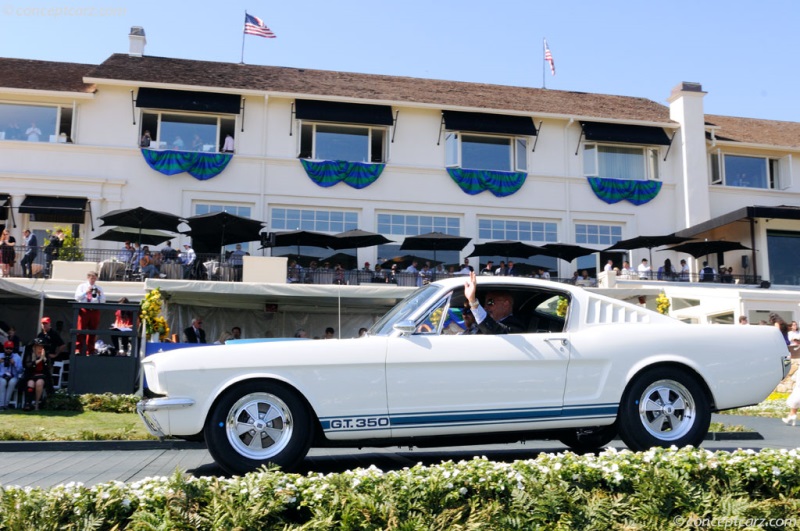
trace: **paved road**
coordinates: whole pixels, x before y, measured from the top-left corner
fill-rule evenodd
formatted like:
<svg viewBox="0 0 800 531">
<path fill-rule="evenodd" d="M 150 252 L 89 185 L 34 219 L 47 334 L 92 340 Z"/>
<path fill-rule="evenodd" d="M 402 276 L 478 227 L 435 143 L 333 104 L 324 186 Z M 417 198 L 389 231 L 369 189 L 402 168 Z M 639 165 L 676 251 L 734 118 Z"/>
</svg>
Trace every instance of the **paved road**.
<svg viewBox="0 0 800 531">
<path fill-rule="evenodd" d="M 39 487 L 49 487 L 73 481 L 90 485 L 112 481 L 134 482 L 148 477 L 170 475 L 177 469 L 196 476 L 225 476 L 224 472 L 216 465 L 203 445 L 192 443 L 107 443 L 101 442 L 63 443 L 0 443 L 0 484 Z M 551 441 L 533 441 L 527 443 L 434 449 L 385 448 L 351 449 L 315 449 L 310 452 L 300 472 L 315 472 L 326 473 L 373 465 L 383 470 L 399 469 L 420 462 L 431 464 L 446 460 L 459 460 L 484 455 L 491 459 L 506 461 L 531 458 L 542 452 L 557 452 L 565 450 L 559 443 Z M 737 440 L 707 440 L 702 447 L 711 450 L 782 448 L 800 448 L 800 427 L 785 426 L 780 420 L 749 417 L 715 416 L 713 420 L 733 425 L 744 425 L 754 429 L 761 438 Z M 613 441 L 611 446 L 621 449 L 625 446 L 619 441 Z"/>
</svg>

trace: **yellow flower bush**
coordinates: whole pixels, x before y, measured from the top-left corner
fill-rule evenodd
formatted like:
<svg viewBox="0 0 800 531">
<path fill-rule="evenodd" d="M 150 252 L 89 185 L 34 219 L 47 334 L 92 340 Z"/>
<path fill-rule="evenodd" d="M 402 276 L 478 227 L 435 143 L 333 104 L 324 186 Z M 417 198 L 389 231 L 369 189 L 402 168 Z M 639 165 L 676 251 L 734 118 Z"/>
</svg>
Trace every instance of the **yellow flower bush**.
<svg viewBox="0 0 800 531">
<path fill-rule="evenodd" d="M 662 314 L 667 315 L 669 311 L 670 307 L 670 303 L 669 299 L 664 292 L 661 292 L 656 299 L 657 311 Z"/>
<path fill-rule="evenodd" d="M 161 294 L 160 289 L 156 288 L 148 293 L 141 303 L 140 308 L 140 317 L 146 328 L 146 333 L 148 337 L 157 332 L 161 337 L 168 336 L 170 331 L 165 317 L 161 314 L 163 305 L 163 300 Z"/>
</svg>

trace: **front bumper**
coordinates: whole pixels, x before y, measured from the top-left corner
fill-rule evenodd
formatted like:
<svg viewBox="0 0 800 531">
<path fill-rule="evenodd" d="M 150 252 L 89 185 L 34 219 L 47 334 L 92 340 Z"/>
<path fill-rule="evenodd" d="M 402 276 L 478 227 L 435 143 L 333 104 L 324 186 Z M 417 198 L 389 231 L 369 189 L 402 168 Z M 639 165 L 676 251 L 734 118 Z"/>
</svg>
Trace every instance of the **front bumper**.
<svg viewBox="0 0 800 531">
<path fill-rule="evenodd" d="M 195 404 L 195 400 L 190 398 L 179 397 L 173 398 L 160 398 L 146 399 L 137 403 L 136 410 L 142 420 L 151 434 L 160 438 L 163 438 L 170 434 L 162 428 L 162 424 L 158 419 L 159 417 L 164 418 L 168 415 L 168 411 L 174 409 L 181 409 L 190 407 Z"/>
</svg>

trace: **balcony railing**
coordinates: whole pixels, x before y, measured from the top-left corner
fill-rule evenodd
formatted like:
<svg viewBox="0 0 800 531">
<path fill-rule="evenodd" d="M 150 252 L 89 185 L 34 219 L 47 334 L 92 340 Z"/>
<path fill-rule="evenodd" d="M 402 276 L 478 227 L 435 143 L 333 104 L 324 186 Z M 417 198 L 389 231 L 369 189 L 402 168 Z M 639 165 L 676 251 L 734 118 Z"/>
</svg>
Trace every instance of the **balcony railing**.
<svg viewBox="0 0 800 531">
<path fill-rule="evenodd" d="M 137 263 L 131 263 L 121 250 L 87 248 L 61 250 L 68 253 L 72 260 L 98 263 L 100 281 L 131 281 L 140 282 L 149 277 L 177 279 L 182 278 L 209 281 L 242 281 L 242 265 L 226 260 L 220 261 L 219 253 L 198 253 L 194 262 L 190 267 L 180 260 L 163 260 L 159 252 L 151 253 L 154 268 L 143 272 Z M 389 284 L 403 286 L 417 286 L 444 278 L 464 277 L 456 274 L 431 272 L 427 275 L 402 272 L 393 274 L 385 270 L 379 274 L 373 271 L 349 270 L 338 272 L 332 269 L 306 269 L 296 271 L 287 271 L 287 282 L 310 284 L 344 284 L 348 285 L 375 284 Z M 762 280 L 761 276 L 749 275 L 721 275 L 717 273 L 709 280 L 707 276 L 701 277 L 701 273 L 691 273 L 685 276 L 675 275 L 660 279 L 655 271 L 643 276 L 636 272 L 628 276 L 617 276 L 618 280 L 678 282 L 697 282 L 715 284 L 759 285 Z M 39 248 L 32 264 L 33 277 L 49 277 L 52 269 L 43 248 Z M 9 271 L 9 276 L 22 277 L 22 260 L 25 250 L 25 246 L 15 246 L 16 259 Z M 550 281 L 593 287 L 597 285 L 597 279 L 554 278 Z"/>
</svg>

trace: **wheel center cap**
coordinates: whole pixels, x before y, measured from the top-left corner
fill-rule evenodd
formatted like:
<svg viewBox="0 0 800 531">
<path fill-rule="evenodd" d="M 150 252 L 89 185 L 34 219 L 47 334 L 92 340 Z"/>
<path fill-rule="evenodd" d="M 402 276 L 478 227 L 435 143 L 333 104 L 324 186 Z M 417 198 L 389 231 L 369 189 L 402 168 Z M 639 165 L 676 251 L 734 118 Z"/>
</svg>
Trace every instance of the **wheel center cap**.
<svg viewBox="0 0 800 531">
<path fill-rule="evenodd" d="M 668 415 L 672 415 L 674 412 L 674 407 L 671 405 L 665 405 L 663 408 L 663 412 Z"/>
<path fill-rule="evenodd" d="M 266 423 L 261 420 L 257 420 L 254 424 L 254 425 L 257 430 L 261 430 L 265 428 L 266 427 Z"/>
</svg>

